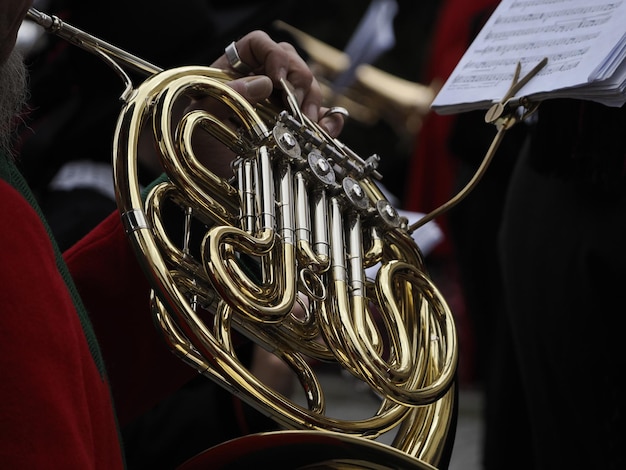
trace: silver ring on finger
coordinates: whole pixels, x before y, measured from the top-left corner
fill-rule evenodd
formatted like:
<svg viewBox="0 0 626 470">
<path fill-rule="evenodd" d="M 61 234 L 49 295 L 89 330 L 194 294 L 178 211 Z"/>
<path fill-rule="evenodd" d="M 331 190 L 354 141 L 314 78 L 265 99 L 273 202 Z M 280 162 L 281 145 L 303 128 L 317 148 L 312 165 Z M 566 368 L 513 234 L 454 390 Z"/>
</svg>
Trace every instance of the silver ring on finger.
<svg viewBox="0 0 626 470">
<path fill-rule="evenodd" d="M 248 75 L 252 71 L 251 67 L 242 61 L 237 50 L 235 41 L 232 41 L 225 49 L 225 54 L 228 61 L 233 70 L 243 75 Z"/>
<path fill-rule="evenodd" d="M 323 117 L 331 116 L 332 115 L 337 114 L 341 115 L 345 118 L 349 118 L 349 113 L 347 109 L 343 107 L 337 106 L 329 108 L 324 114 Z"/>
</svg>

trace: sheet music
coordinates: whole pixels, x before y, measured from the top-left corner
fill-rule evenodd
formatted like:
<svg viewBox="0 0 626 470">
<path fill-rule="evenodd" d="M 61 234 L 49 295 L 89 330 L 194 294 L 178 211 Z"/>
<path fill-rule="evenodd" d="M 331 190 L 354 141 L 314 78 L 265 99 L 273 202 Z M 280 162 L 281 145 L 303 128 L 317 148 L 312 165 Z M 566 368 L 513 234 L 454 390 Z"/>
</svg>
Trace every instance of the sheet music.
<svg viewBox="0 0 626 470">
<path fill-rule="evenodd" d="M 459 63 L 433 102 L 432 108 L 442 114 L 485 108 L 498 101 L 507 91 L 511 83 L 517 62 L 521 62 L 523 76 L 546 56 L 549 60 L 546 66 L 520 90 L 519 96 L 539 97 L 579 95 L 585 98 L 594 97 L 598 100 L 605 99 L 611 104 L 606 95 L 622 84 L 623 78 L 613 76 L 616 71 L 624 72 L 621 66 L 625 56 L 626 20 L 626 0 L 503 0 L 497 8 Z M 585 87 L 594 84 L 588 95 Z M 596 83 L 609 86 L 594 87 Z"/>
</svg>

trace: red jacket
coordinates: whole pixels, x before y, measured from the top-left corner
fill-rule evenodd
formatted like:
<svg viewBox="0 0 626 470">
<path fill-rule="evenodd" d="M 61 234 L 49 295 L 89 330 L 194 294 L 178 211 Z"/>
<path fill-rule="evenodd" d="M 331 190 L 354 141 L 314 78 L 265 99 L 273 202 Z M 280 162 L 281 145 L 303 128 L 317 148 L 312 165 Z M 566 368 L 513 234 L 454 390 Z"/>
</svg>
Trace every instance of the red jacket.
<svg viewBox="0 0 626 470">
<path fill-rule="evenodd" d="M 453 115 L 440 116 L 431 111 L 426 117 L 417 138 L 408 170 L 407 186 L 405 196 L 404 209 L 428 213 L 442 205 L 455 195 L 454 182 L 457 162 L 448 147 L 449 134 L 455 119 Z M 473 40 L 474 29 L 482 24 L 499 2 L 495 0 L 445 0 L 441 5 L 434 31 L 426 75 L 423 81 L 439 86 L 443 85 Z M 451 248 L 448 230 L 447 213 L 437 218 L 446 236 L 446 240 L 435 249 L 436 253 L 449 256 Z"/>
<path fill-rule="evenodd" d="M 16 188 L 0 178 L 0 468 L 120 469 L 124 467 L 118 427 L 144 412 L 195 374 L 167 349 L 153 325 L 149 310 L 149 289 L 126 239 L 117 214 L 113 214 L 64 256 L 91 321 L 81 314 L 80 301 L 73 298 L 62 274 L 64 263 L 57 255 L 38 213 Z M 23 182 L 12 173 L 8 178 L 20 189 Z"/>
</svg>

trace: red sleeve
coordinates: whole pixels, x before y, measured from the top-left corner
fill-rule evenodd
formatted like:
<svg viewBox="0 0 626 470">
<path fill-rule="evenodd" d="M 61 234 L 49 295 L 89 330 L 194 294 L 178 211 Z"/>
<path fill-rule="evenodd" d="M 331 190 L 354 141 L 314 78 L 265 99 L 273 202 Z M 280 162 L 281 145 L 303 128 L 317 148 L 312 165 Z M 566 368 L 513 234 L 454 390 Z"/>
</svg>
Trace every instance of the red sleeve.
<svg viewBox="0 0 626 470">
<path fill-rule="evenodd" d="M 457 161 L 448 149 L 449 135 L 456 118 L 454 115 L 441 115 L 431 112 L 425 118 L 423 124 L 417 137 L 409 165 L 404 204 L 404 209 L 428 213 L 445 203 L 453 195 Z M 434 30 L 425 80 L 429 83 L 443 85 L 460 60 L 472 41 L 472 27 L 478 27 L 477 20 L 487 18 L 491 12 L 498 4 L 498 0 L 447 0 L 442 3 Z M 443 214 L 438 220 L 445 234 L 444 242 L 436 247 L 436 253 L 450 255 L 451 248 L 447 214 Z"/>
<path fill-rule="evenodd" d="M 122 460 L 108 384 L 95 362 L 73 302 L 63 278 L 59 272 L 54 250 L 47 233 L 36 212 L 13 187 L 0 179 L 0 468 L 21 468 L 76 469 L 93 468 L 94 462 L 104 462 L 109 469 L 122 468 Z"/>
<path fill-rule="evenodd" d="M 118 213 L 113 213 L 94 230 L 70 249 L 64 255 L 80 294 L 92 320 L 104 357 L 119 418 L 122 425 L 146 411 L 197 373 L 173 354 L 166 345 L 153 323 L 149 302 L 149 287 L 124 232 Z"/>
</svg>

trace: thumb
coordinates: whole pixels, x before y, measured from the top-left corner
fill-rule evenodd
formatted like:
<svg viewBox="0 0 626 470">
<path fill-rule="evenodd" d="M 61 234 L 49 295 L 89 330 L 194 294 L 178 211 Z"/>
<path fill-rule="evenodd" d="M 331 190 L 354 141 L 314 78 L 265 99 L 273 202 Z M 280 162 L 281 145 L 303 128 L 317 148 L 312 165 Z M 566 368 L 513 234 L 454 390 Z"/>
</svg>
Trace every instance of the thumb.
<svg viewBox="0 0 626 470">
<path fill-rule="evenodd" d="M 246 99 L 253 104 L 261 101 L 269 97 L 273 90 L 273 83 L 269 77 L 262 75 L 253 76 L 245 77 L 231 81 L 229 85 Z"/>
</svg>

